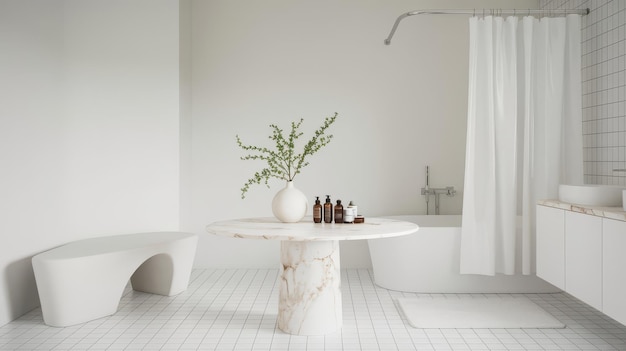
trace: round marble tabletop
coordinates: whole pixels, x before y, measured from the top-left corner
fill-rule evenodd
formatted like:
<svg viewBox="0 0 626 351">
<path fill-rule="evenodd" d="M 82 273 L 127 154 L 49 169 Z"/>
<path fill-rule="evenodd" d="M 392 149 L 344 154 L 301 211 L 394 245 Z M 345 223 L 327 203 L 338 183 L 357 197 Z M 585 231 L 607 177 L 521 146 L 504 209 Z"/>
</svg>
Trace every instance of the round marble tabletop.
<svg viewBox="0 0 626 351">
<path fill-rule="evenodd" d="M 359 240 L 385 238 L 409 234 L 418 230 L 418 225 L 410 222 L 381 218 L 365 218 L 365 223 L 339 223 L 314 223 L 310 217 L 305 217 L 302 221 L 295 223 L 283 223 L 272 217 L 265 218 L 252 218 L 228 220 L 215 222 L 205 227 L 208 232 L 216 235 L 250 239 L 299 241 Z"/>
</svg>

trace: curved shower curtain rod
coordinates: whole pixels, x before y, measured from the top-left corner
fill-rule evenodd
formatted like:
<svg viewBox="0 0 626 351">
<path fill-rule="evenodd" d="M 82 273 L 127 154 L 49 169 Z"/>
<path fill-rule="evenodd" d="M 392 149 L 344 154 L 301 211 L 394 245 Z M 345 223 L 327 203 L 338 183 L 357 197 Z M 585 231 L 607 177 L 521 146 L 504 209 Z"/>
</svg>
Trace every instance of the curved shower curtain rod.
<svg viewBox="0 0 626 351">
<path fill-rule="evenodd" d="M 515 16 L 520 15 L 560 15 L 562 16 L 572 14 L 586 15 L 590 12 L 589 7 L 585 9 L 575 10 L 548 10 L 528 9 L 524 10 L 518 9 L 493 9 L 487 10 L 483 9 L 479 10 L 474 9 L 468 10 L 452 10 L 448 9 L 432 10 L 419 10 L 407 12 L 398 17 L 395 22 L 388 37 L 384 41 L 385 45 L 390 45 L 393 36 L 401 20 L 407 17 L 415 15 L 430 15 L 449 14 L 474 15 L 511 15 Z"/>
</svg>

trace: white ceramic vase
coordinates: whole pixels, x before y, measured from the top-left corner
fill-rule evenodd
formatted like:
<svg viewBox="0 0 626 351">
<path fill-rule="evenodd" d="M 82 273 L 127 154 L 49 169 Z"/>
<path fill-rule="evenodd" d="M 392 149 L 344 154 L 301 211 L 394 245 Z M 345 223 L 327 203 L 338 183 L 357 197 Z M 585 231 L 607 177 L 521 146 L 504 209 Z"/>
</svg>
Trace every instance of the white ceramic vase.
<svg viewBox="0 0 626 351">
<path fill-rule="evenodd" d="M 285 188 L 284 188 L 277 193 L 273 199 L 272 204 L 272 209 L 274 216 L 282 222 L 289 223 L 294 223 L 300 221 L 306 214 L 308 207 L 308 201 L 305 195 L 293 185 L 293 181 L 288 181 Z"/>
</svg>

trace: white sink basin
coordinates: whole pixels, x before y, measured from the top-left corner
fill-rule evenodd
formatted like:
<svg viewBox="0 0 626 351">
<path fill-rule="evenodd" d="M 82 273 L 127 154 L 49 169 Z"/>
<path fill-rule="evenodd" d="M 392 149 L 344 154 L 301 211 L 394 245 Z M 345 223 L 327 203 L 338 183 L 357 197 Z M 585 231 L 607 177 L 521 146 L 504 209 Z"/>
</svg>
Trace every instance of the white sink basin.
<svg viewBox="0 0 626 351">
<path fill-rule="evenodd" d="M 596 185 L 575 185 L 559 184 L 559 200 L 563 202 L 591 206 L 616 207 L 622 207 L 622 202 L 623 190 L 626 188 L 622 186 Z"/>
</svg>

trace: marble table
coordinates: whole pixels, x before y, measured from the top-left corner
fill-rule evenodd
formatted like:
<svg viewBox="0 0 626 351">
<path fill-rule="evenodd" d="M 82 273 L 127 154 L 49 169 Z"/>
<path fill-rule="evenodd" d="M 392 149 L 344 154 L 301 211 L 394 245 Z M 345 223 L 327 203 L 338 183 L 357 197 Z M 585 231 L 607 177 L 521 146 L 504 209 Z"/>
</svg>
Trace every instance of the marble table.
<svg viewBox="0 0 626 351">
<path fill-rule="evenodd" d="M 366 218 L 365 223 L 354 224 L 314 223 L 309 217 L 297 223 L 283 223 L 274 218 L 250 218 L 215 222 L 207 226 L 206 230 L 212 234 L 237 238 L 269 240 L 281 240 L 281 267 L 279 297 L 278 328 L 287 333 L 299 335 L 321 335 L 334 332 L 342 327 L 342 299 L 340 285 L 340 269 L 339 240 L 350 240 L 379 239 L 410 234 L 419 230 L 415 223 L 383 218 Z"/>
</svg>

